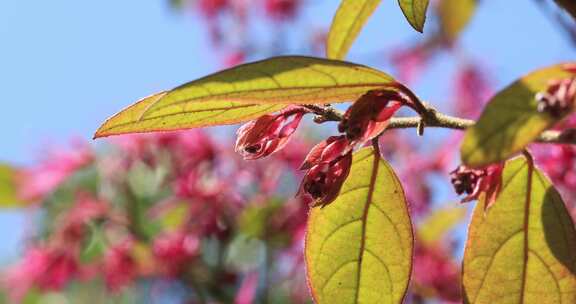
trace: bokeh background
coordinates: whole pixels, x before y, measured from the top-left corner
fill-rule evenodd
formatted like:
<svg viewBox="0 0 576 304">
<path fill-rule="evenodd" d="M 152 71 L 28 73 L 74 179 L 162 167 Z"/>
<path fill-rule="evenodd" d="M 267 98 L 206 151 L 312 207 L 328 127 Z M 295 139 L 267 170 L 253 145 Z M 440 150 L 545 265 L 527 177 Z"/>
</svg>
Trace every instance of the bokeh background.
<svg viewBox="0 0 576 304">
<path fill-rule="evenodd" d="M 44 158 L 49 151 L 69 146 L 79 141 L 99 146 L 107 140 L 92 141 L 92 135 L 103 120 L 141 97 L 170 88 L 245 60 L 251 61 L 281 54 L 304 54 L 321 56 L 323 38 L 340 1 L 333 0 L 300 0 L 294 12 L 284 16 L 270 12 L 263 0 L 235 1 L 248 7 L 242 29 L 233 13 L 210 13 L 210 1 L 170 2 L 166 0 L 84 1 L 0 1 L 0 101 L 1 106 L 0 133 L 0 161 L 18 167 L 32 166 Z M 557 19 L 566 17 L 547 1 L 539 0 L 509 1 L 483 0 L 471 22 L 459 38 L 456 50 L 439 53 L 422 68 L 414 67 L 416 76 L 406 80 L 420 97 L 437 105 L 442 110 L 453 113 L 455 78 L 464 63 L 470 62 L 481 68 L 490 92 L 496 91 L 520 76 L 536 68 L 576 58 L 575 41 Z M 348 60 L 380 68 L 399 78 L 406 77 L 407 70 L 397 55 L 424 41 L 430 32 L 419 34 L 408 25 L 395 1 L 384 1 L 372 17 L 349 53 Z M 29 211 L 18 208 L 5 208 L 0 211 L 0 265 L 10 265 L 20 258 L 26 246 L 24 241 L 30 221 Z M 452 190 L 447 176 L 436 175 L 426 181 L 434 190 L 433 204 L 456 203 L 459 199 Z M 425 151 L 444 144 L 449 132 L 438 130 L 427 130 L 425 139 L 419 141 Z M 233 139 L 234 127 L 219 127 L 208 130 L 219 138 Z M 427 28 L 434 28 L 435 15 L 430 13 Z M 397 131 L 412 138 L 414 130 Z M 459 231 L 454 238 L 461 241 L 465 231 Z M 461 245 L 453 252 L 457 259 L 461 254 Z M 450 160 L 450 165 L 457 166 L 457 160 Z M 179 299 L 162 301 L 178 303 Z"/>
</svg>

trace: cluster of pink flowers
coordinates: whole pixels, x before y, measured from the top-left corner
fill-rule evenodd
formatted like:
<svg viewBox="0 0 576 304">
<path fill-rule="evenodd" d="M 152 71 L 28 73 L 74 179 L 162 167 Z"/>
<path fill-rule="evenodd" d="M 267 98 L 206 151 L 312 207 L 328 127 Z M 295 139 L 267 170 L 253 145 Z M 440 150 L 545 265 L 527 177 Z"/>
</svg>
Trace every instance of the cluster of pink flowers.
<svg viewBox="0 0 576 304">
<path fill-rule="evenodd" d="M 263 242 L 274 257 L 271 263 L 281 265 L 269 270 L 269 280 L 283 280 L 287 271 L 296 273 L 288 282 L 303 282 L 301 260 L 290 258 L 301 248 L 309 201 L 287 195 L 280 187 L 284 179 L 299 176 L 298 165 L 303 158 L 302 141 L 293 141 L 294 146 L 276 154 L 266 162 L 247 163 L 202 131 L 190 131 L 121 137 L 101 148 L 107 153 L 100 153 L 86 145 L 78 145 L 70 152 L 53 154 L 36 167 L 21 169 L 18 181 L 22 196 L 36 203 L 30 205 L 31 212 L 41 209 L 49 218 L 30 235 L 22 260 L 12 265 L 4 272 L 2 280 L 13 302 L 18 302 L 34 291 L 64 291 L 71 281 L 90 281 L 102 279 L 112 294 L 134 286 L 142 279 L 160 278 L 183 281 L 186 286 L 192 281 L 198 282 L 190 294 L 190 298 L 223 296 L 227 290 L 238 290 L 237 303 L 252 303 L 258 296 L 258 269 L 243 272 L 224 263 L 224 257 L 239 236 L 246 234 Z M 267 210 L 269 203 L 281 201 L 262 222 L 249 225 L 263 225 L 268 237 L 250 234 L 250 229 L 242 227 L 242 219 L 253 209 Z M 274 141 L 273 149 L 283 146 L 283 138 L 291 133 L 290 123 L 277 122 L 277 130 L 267 129 L 265 134 L 276 133 L 278 141 Z M 202 257 L 209 243 L 219 248 L 209 254 L 220 257 L 214 266 Z M 299 299 L 306 299 L 307 291 L 303 288 L 304 295 L 285 293 Z M 232 301 L 236 294 L 230 294 L 225 302 Z M 296 113 L 295 122 L 304 114 Z M 271 146 L 263 146 L 262 154 Z"/>
<path fill-rule="evenodd" d="M 386 129 L 392 116 L 403 105 L 412 105 L 410 98 L 400 90 L 371 91 L 359 98 L 345 113 L 338 126 L 339 131 L 343 135 L 331 136 L 311 149 L 300 168 L 306 172 L 298 192 L 301 196 L 308 196 L 312 198 L 314 206 L 324 206 L 335 200 L 343 183 L 349 174 L 352 161 L 352 153 L 355 147 L 363 145 L 379 135 Z M 283 148 L 299 124 L 304 114 L 313 112 L 307 108 L 298 106 L 286 109 L 277 114 L 267 114 L 242 126 L 238 131 L 238 137 L 236 143 L 236 149 L 247 161 L 267 156 Z"/>
</svg>

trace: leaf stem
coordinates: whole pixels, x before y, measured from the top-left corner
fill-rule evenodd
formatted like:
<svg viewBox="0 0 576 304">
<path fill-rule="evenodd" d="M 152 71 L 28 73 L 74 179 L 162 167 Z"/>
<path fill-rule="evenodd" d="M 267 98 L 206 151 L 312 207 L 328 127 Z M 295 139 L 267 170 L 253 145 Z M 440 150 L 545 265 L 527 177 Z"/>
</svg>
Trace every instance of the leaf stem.
<svg viewBox="0 0 576 304">
<path fill-rule="evenodd" d="M 476 122 L 473 120 L 461 118 L 444 114 L 440 112 L 433 107 L 426 103 L 421 103 L 426 110 L 423 115 L 410 117 L 399 117 L 391 118 L 387 129 L 419 128 L 422 123 L 424 127 L 432 127 L 453 129 L 460 130 L 464 130 L 474 125 Z M 566 129 L 562 131 L 549 130 L 542 132 L 537 142 L 542 143 L 565 144 L 572 144 L 576 145 L 576 129 Z M 309 105 L 304 106 L 317 116 L 313 121 L 320 123 L 331 121 L 340 121 L 343 117 L 343 113 L 329 106 Z"/>
</svg>

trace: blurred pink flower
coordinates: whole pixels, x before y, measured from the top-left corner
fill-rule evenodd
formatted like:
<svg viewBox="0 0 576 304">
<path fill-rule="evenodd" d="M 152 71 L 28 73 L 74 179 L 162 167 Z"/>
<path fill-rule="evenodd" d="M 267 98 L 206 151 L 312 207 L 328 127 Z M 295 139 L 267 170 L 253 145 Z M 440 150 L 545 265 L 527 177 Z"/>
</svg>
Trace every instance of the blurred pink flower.
<svg viewBox="0 0 576 304">
<path fill-rule="evenodd" d="M 249 304 L 253 303 L 256 297 L 256 293 L 258 285 L 258 280 L 259 276 L 258 272 L 251 272 L 246 274 L 242 281 L 241 285 L 235 297 L 234 304 Z"/>
<path fill-rule="evenodd" d="M 449 253 L 439 247 L 431 247 L 417 246 L 415 251 L 413 279 L 420 293 L 429 296 L 436 297 L 448 302 L 461 302 L 461 294 L 459 286 L 460 276 L 460 270 L 458 266 L 452 259 Z"/>
<path fill-rule="evenodd" d="M 88 145 L 84 143 L 77 143 L 72 149 L 51 151 L 40 164 L 35 167 L 27 168 L 20 171 L 17 178 L 18 190 L 18 194 L 20 198 L 26 201 L 39 201 L 52 192 L 71 175 L 79 169 L 91 163 L 93 159 L 93 154 Z"/>
<path fill-rule="evenodd" d="M 181 232 L 174 232 L 170 233 L 165 233 L 155 238 L 153 245 L 153 251 L 154 255 L 160 263 L 159 266 L 164 273 L 170 276 L 176 275 L 184 271 L 185 271 L 185 264 L 188 263 L 198 255 L 199 251 L 200 241 L 197 236 Z"/>
<path fill-rule="evenodd" d="M 489 80 L 489 78 L 479 65 L 469 63 L 459 68 L 456 74 L 454 84 L 454 99 L 453 103 L 455 107 L 457 115 L 469 118 L 476 118 L 485 104 L 493 93 Z"/>
<path fill-rule="evenodd" d="M 280 21 L 286 20 L 294 17 L 298 8 L 300 0 L 265 0 L 265 9 L 268 15 L 274 19 Z"/>
<path fill-rule="evenodd" d="M 138 273 L 137 264 L 132 255 L 132 242 L 127 241 L 108 249 L 105 255 L 103 265 L 104 278 L 108 289 L 112 291 L 118 291 L 122 288 L 132 283 L 135 279 Z"/>
<path fill-rule="evenodd" d="M 21 300 L 31 288 L 35 287 L 41 290 L 61 290 L 72 278 L 78 274 L 78 263 L 71 253 L 59 249 L 41 246 L 29 248 L 20 262 L 8 269 L 3 278 L 4 284 L 6 285 L 12 299 L 16 302 Z"/>
</svg>

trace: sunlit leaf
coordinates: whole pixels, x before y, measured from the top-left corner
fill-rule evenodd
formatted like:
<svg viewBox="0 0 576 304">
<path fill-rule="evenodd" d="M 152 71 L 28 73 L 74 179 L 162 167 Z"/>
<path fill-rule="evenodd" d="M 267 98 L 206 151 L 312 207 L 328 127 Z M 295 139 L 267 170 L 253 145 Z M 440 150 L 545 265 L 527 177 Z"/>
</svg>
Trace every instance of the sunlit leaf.
<svg viewBox="0 0 576 304">
<path fill-rule="evenodd" d="M 441 30 L 445 38 L 450 42 L 456 40 L 460 34 L 465 28 L 473 17 L 477 4 L 477 0 L 441 0 L 441 1 L 438 7 L 438 13 Z"/>
<path fill-rule="evenodd" d="M 380 3 L 380 0 L 342 0 L 338 9 L 332 21 L 331 27 L 327 39 L 326 52 L 328 58 L 339 59 L 344 59 L 348 51 L 364 25 Z"/>
<path fill-rule="evenodd" d="M 461 148 L 461 155 L 463 163 L 470 166 L 477 167 L 503 160 L 522 150 L 527 145 L 533 141 L 545 130 L 553 125 L 558 120 L 547 113 L 542 113 L 537 110 L 537 101 L 534 96 L 541 91 L 545 91 L 552 79 L 568 77 L 572 75 L 562 69 L 563 64 L 540 69 L 525 76 L 508 86 L 493 97 L 485 108 L 477 124 L 466 131 Z"/>
<path fill-rule="evenodd" d="M 452 206 L 434 210 L 420 223 L 418 233 L 418 239 L 426 244 L 433 244 L 445 237 L 447 233 L 457 225 L 463 221 L 466 215 L 466 209 L 461 206 Z"/>
<path fill-rule="evenodd" d="M 16 171 L 13 167 L 6 164 L 0 163 L 0 207 L 23 207 L 27 203 L 19 199 L 18 200 L 16 185 L 15 181 Z"/>
<path fill-rule="evenodd" d="M 391 88 L 397 84 L 391 76 L 369 67 L 341 61 L 299 56 L 289 56 L 274 58 L 242 65 L 216 73 L 183 85 L 167 92 L 162 92 L 143 99 L 106 121 L 96 133 L 94 137 L 99 137 L 127 133 L 173 130 L 216 125 L 232 124 L 254 119 L 264 114 L 277 111 L 289 104 L 319 104 L 354 100 L 369 90 Z"/>
<path fill-rule="evenodd" d="M 503 188 L 496 202 L 486 210 L 481 202 L 476 207 L 470 227 L 463 265 L 463 285 L 467 303 L 576 303 L 576 233 L 573 223 L 559 194 L 544 175 L 524 157 L 519 157 L 508 162 L 503 174 Z"/>
<path fill-rule="evenodd" d="M 398 0 L 398 1 L 403 13 L 407 20 L 414 29 L 420 32 L 423 32 L 423 29 L 426 18 L 426 12 L 428 7 L 429 1 L 427 0 Z"/>
<path fill-rule="evenodd" d="M 401 303 L 405 295 L 411 273 L 413 249 L 413 236 L 412 227 L 403 190 L 398 179 L 388 164 L 378 156 L 373 148 L 365 148 L 354 154 L 353 163 L 349 177 L 345 182 L 337 199 L 324 208 L 314 208 L 310 211 L 305 250 L 308 277 L 312 293 L 316 303 Z"/>
</svg>

